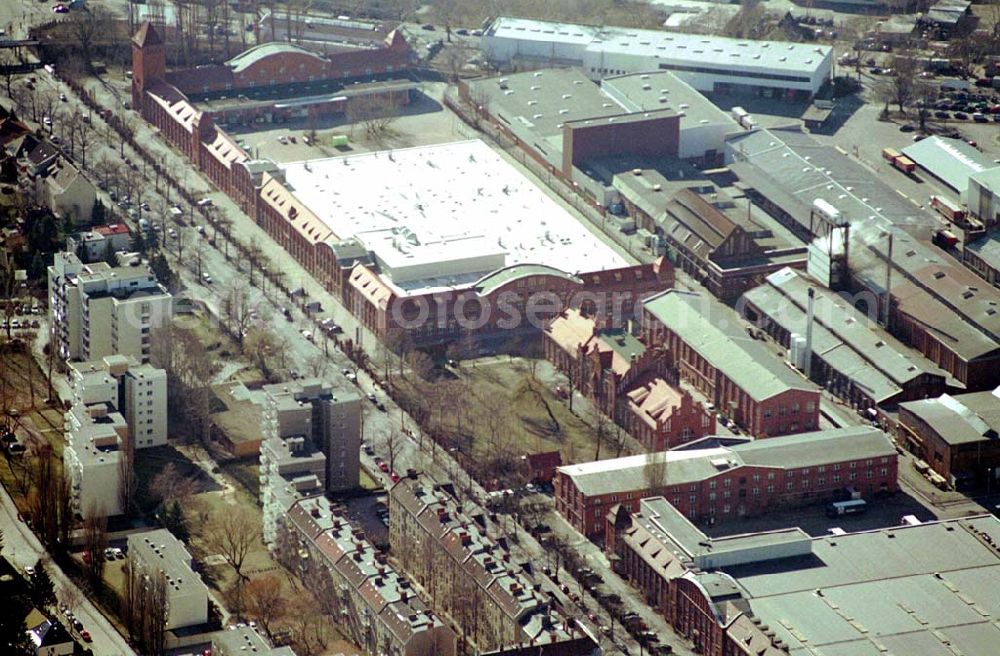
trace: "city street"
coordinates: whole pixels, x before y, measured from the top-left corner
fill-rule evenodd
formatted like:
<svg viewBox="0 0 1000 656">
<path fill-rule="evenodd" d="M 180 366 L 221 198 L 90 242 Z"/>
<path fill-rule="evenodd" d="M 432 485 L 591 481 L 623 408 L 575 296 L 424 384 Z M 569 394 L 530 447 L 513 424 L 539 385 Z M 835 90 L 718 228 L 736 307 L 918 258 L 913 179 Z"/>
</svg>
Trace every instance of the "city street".
<svg viewBox="0 0 1000 656">
<path fill-rule="evenodd" d="M 47 567 L 56 589 L 56 598 L 61 601 L 66 597 L 66 590 L 72 590 L 72 598 L 80 600 L 72 611 L 91 635 L 94 642 L 87 646 L 92 649 L 95 655 L 104 656 L 132 656 L 136 653 L 129 647 L 125 640 L 111 625 L 103 615 L 56 565 L 49 561 Z M 4 554 L 17 569 L 23 571 L 24 567 L 35 564 L 41 558 L 47 558 L 46 550 L 25 523 L 19 520 L 17 510 L 11 498 L 5 489 L 0 486 L 0 523 L 4 528 Z"/>
</svg>

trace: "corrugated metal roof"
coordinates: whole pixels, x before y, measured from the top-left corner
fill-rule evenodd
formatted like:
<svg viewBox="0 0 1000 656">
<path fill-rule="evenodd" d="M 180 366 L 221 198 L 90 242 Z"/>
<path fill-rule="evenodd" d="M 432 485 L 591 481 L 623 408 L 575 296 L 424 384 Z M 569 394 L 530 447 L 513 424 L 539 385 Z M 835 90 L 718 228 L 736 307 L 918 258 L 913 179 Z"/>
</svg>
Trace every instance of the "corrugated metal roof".
<svg viewBox="0 0 1000 656">
<path fill-rule="evenodd" d="M 903 149 L 902 154 L 910 158 L 921 167 L 959 193 L 964 193 L 968 185 L 968 180 L 970 176 L 992 167 L 993 163 L 982 155 L 978 150 L 961 140 L 937 136 L 933 136 L 915 143 Z"/>
</svg>

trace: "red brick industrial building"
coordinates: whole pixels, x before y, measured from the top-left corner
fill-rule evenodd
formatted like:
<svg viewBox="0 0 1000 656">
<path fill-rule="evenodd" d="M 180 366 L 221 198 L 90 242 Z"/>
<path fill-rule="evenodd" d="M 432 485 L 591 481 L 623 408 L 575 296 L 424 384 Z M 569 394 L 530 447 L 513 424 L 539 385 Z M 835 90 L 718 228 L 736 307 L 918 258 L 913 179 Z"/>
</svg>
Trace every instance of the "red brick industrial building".
<svg viewBox="0 0 1000 656">
<path fill-rule="evenodd" d="M 546 358 L 569 377 L 572 387 L 590 400 L 599 409 L 638 440 L 649 451 L 662 451 L 716 432 L 715 416 L 692 398 L 691 394 L 677 387 L 676 374 L 668 368 L 669 358 L 659 349 L 648 349 L 637 338 L 621 328 L 601 329 L 595 319 L 575 309 L 569 309 L 553 320 L 543 332 L 543 349 Z"/>
<path fill-rule="evenodd" d="M 552 292 L 562 305 L 538 314 L 541 325 L 580 295 L 603 298 L 602 305 L 591 310 L 612 314 L 614 302 L 626 310 L 623 320 L 631 319 L 638 300 L 673 285 L 672 267 L 665 261 L 573 275 L 542 265 L 515 265 L 500 269 L 478 281 L 477 285 L 424 295 L 399 293 L 381 277 L 368 249 L 335 233 L 285 186 L 279 167 L 271 162 L 252 159 L 214 120 L 210 111 L 197 108 L 185 94 L 278 88 L 279 79 L 286 87 L 320 80 L 346 80 L 352 77 L 404 72 L 412 63 L 412 52 L 399 32 L 390 33 L 381 47 L 365 50 L 364 57 L 354 52 L 336 52 L 322 57 L 286 44 L 262 44 L 223 65 L 167 73 L 163 43 L 155 29 L 147 22 L 133 36 L 133 100 L 135 108 L 219 187 L 328 290 L 339 296 L 361 323 L 381 338 L 404 325 L 413 346 L 432 346 L 456 341 L 468 337 L 454 319 L 457 304 L 471 321 L 480 309 L 506 305 L 522 314 L 531 293 Z M 507 316 L 502 312 L 491 312 L 489 320 L 475 331 L 478 340 L 497 343 L 520 339 L 525 332 L 535 338 L 541 326 L 521 322 L 522 331 L 506 329 L 497 324 Z M 395 103 L 394 89 L 389 88 L 383 101 Z M 427 311 L 424 322 L 412 322 L 422 309 Z"/>
<path fill-rule="evenodd" d="M 636 512 L 640 500 L 652 494 L 661 494 L 680 512 L 694 523 L 712 523 L 759 515 L 784 507 L 814 503 L 855 492 L 866 498 L 882 493 L 894 493 L 897 489 L 897 456 L 891 441 L 878 428 L 853 427 L 752 441 L 728 447 L 694 443 L 685 449 L 558 467 L 554 483 L 557 509 L 575 529 L 588 536 L 599 535 L 605 530 L 605 518 L 612 505 L 621 504 L 628 512 Z"/>
<path fill-rule="evenodd" d="M 737 315 L 706 296 L 679 290 L 669 290 L 644 302 L 642 321 L 643 342 L 650 347 L 664 346 L 680 375 L 713 402 L 718 411 L 730 418 L 752 435 L 759 438 L 809 431 L 818 428 L 820 395 L 818 388 L 792 369 L 760 343 L 748 336 Z"/>
</svg>

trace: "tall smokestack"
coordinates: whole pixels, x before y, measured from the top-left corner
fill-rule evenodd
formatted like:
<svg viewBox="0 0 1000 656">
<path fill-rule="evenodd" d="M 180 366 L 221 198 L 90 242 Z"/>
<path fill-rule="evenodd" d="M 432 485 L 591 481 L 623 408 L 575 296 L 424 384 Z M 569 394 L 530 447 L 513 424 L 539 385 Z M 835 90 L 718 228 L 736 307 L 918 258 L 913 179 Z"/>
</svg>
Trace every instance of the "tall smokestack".
<svg viewBox="0 0 1000 656">
<path fill-rule="evenodd" d="M 812 343 L 814 315 L 814 305 L 815 291 L 813 287 L 809 287 L 808 292 L 807 319 L 804 367 L 804 373 L 807 379 L 810 377 L 811 371 Z"/>
<path fill-rule="evenodd" d="M 890 329 L 891 280 L 893 249 L 893 233 L 889 232 L 886 234 L 888 238 L 888 248 L 886 266 L 886 273 L 884 294 L 883 303 L 883 325 L 888 332 Z"/>
</svg>

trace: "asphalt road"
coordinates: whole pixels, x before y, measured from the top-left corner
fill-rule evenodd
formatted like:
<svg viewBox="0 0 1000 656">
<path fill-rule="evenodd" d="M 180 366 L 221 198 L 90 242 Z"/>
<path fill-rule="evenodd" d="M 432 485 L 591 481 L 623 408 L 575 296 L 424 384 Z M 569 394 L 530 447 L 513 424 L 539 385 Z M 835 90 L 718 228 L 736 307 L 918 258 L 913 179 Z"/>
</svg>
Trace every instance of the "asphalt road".
<svg viewBox="0 0 1000 656">
<path fill-rule="evenodd" d="M 47 567 L 56 589 L 56 597 L 61 601 L 66 598 L 68 590 L 73 590 L 73 597 L 79 600 L 74 610 L 74 614 L 82 623 L 85 629 L 91 634 L 93 641 L 89 646 L 97 656 L 132 656 L 136 653 L 129 647 L 125 640 L 65 574 L 53 563 L 49 562 Z M 46 550 L 25 523 L 19 520 L 17 510 L 10 496 L 5 489 L 0 486 L 0 523 L 4 528 L 4 554 L 18 570 L 23 570 L 25 566 L 34 565 L 40 558 L 47 557 Z"/>
</svg>

